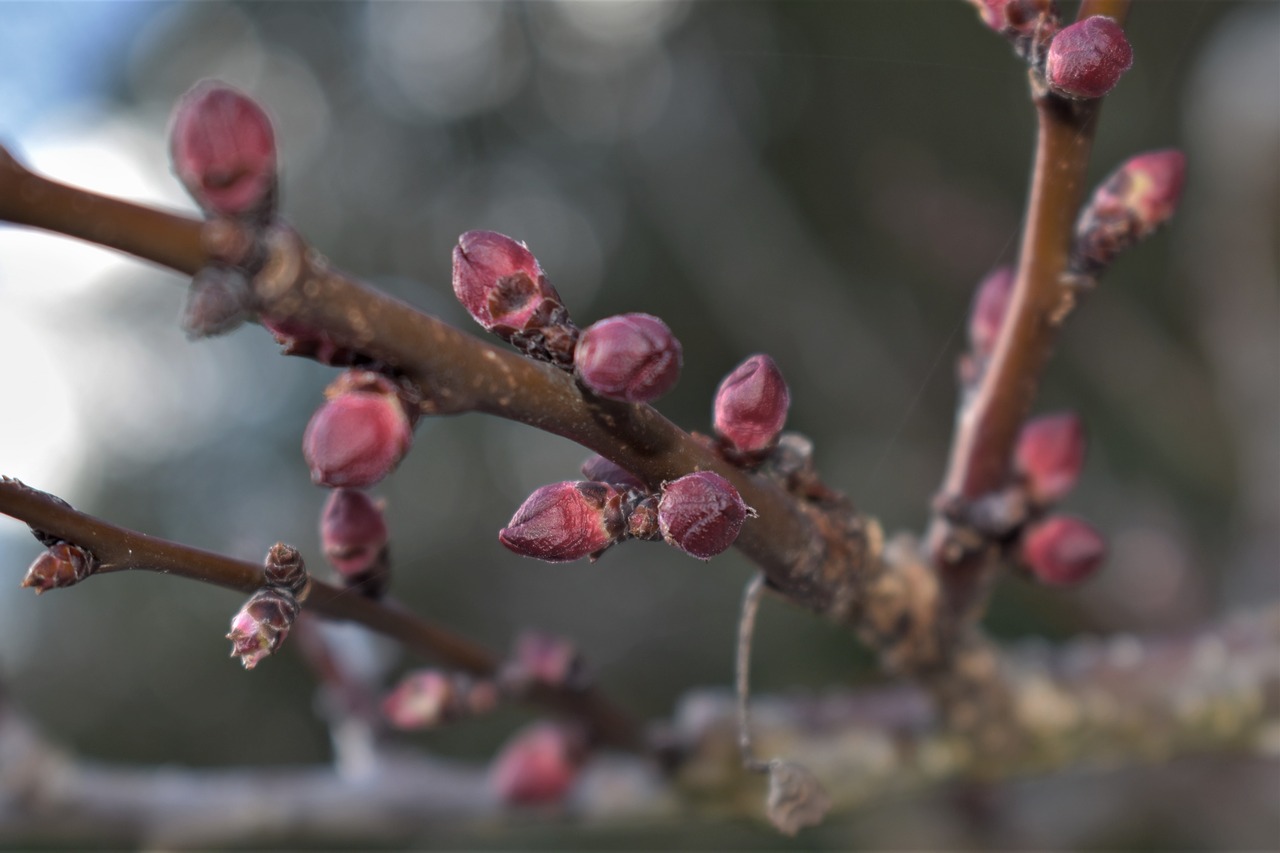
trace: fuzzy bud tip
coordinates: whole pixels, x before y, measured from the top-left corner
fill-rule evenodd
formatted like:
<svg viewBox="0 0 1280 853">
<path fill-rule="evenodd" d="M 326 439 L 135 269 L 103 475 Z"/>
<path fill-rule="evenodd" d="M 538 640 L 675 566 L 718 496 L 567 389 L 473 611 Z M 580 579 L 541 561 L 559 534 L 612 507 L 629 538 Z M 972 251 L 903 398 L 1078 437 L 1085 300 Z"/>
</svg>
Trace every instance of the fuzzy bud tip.
<svg viewBox="0 0 1280 853">
<path fill-rule="evenodd" d="M 264 110 L 247 95 L 222 83 L 207 81 L 198 84 L 181 98 L 175 110 L 171 131 L 171 155 L 175 173 L 205 211 L 232 217 L 255 218 L 269 215 L 274 207 L 277 179 L 276 147 L 271 122 Z"/>
<path fill-rule="evenodd" d="M 621 538 L 625 526 L 621 517 L 620 495 L 611 485 L 597 482 L 562 482 L 541 487 L 533 492 L 518 509 L 507 526 L 499 534 L 499 541 L 514 553 L 550 562 L 568 562 L 599 553 Z"/>
<path fill-rule="evenodd" d="M 593 324 L 581 333 L 574 355 L 574 367 L 582 384 L 599 396 L 633 403 L 654 401 L 666 393 L 677 383 L 682 363 L 682 347 L 665 323 L 656 317 L 641 312 L 610 317 Z"/>
<path fill-rule="evenodd" d="M 1045 66 L 1046 80 L 1053 91 L 1064 96 L 1080 99 L 1100 98 L 1110 92 L 1132 65 L 1132 50 L 1122 27 L 1113 19 L 1105 16 L 1095 15 L 1067 26 L 1057 33 L 1050 45 Z"/>
<path fill-rule="evenodd" d="M 663 538 L 671 545 L 697 558 L 708 559 L 724 551 L 734 543 L 746 518 L 756 514 L 743 501 L 735 487 L 727 480 L 715 472 L 703 471 L 687 475 L 665 485 L 658 506 L 658 521 Z"/>
<path fill-rule="evenodd" d="M 715 431 L 726 444 L 741 454 L 759 454 L 771 448 L 775 443 L 785 423 L 790 403 L 789 389 L 774 360 L 767 355 L 757 354 L 747 359 L 724 378 L 716 392 L 713 408 L 713 422 Z"/>
</svg>

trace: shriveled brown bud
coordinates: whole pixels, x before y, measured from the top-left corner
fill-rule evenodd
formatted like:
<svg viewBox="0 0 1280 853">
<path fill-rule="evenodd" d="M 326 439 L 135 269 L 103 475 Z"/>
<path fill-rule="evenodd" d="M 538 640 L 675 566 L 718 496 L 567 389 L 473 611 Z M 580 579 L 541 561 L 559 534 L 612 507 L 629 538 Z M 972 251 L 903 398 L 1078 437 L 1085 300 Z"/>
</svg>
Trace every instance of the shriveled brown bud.
<svg viewBox="0 0 1280 853">
<path fill-rule="evenodd" d="M 581 737 L 576 731 L 559 724 L 540 722 L 523 729 L 504 745 L 490 767 L 489 787 L 502 802 L 512 805 L 533 805 L 556 803 L 565 796 L 578 776 L 585 756 Z"/>
<path fill-rule="evenodd" d="M 1019 561 L 1030 569 L 1033 575 L 1043 583 L 1053 585 L 1071 585 L 1090 578 L 1098 569 L 1106 557 L 1106 544 L 1102 537 L 1092 526 L 1080 519 L 1070 516 L 1058 515 L 1049 517 L 1025 529 L 1019 552 Z"/>
<path fill-rule="evenodd" d="M 356 370 L 347 372 L 326 390 L 327 400 L 311 419 L 304 434 L 303 449 L 315 483 L 330 487 L 366 487 L 377 483 L 393 470 L 408 451 L 412 442 L 412 420 L 396 384 L 377 372 Z"/>
<path fill-rule="evenodd" d="M 1180 200 L 1185 176 L 1185 156 L 1173 148 L 1139 154 L 1127 161 L 1099 186 L 1078 219 L 1072 264 L 1076 270 L 1096 275 L 1110 265 L 1119 254 L 1147 237 L 1173 217 Z"/>
<path fill-rule="evenodd" d="M 271 123 L 264 110 L 244 93 L 217 81 L 202 81 L 184 95 L 176 106 L 171 133 L 171 157 L 177 175 L 200 206 L 207 211 L 231 217 L 262 219 L 274 212 L 277 181 L 276 147 Z"/>
<path fill-rule="evenodd" d="M 1042 506 L 1054 503 L 1065 497 L 1076 484 L 1084 464 L 1086 445 L 1084 426 L 1079 416 L 1071 411 L 1037 417 L 1028 421 L 1020 432 L 1015 450 L 1015 468 L 1024 479 L 1028 491 L 1033 501 Z"/>
<path fill-rule="evenodd" d="M 627 402 L 649 402 L 657 399 L 669 391 L 678 381 L 682 360 L 682 347 L 665 323 L 658 318 L 647 314 L 634 313 L 614 316 L 602 320 L 585 329 L 578 340 L 574 356 L 574 371 L 583 385 L 600 396 Z"/>
<path fill-rule="evenodd" d="M 580 481 L 551 484 L 535 490 L 516 512 L 507 526 L 499 534 L 499 540 L 509 549 L 518 554 L 550 562 L 566 562 L 598 554 L 620 539 L 624 531 L 624 522 L 621 513 L 621 497 L 615 488 L 605 483 Z"/>
<path fill-rule="evenodd" d="M 739 454 L 760 454 L 770 449 L 775 443 L 785 423 L 790 403 L 789 389 L 774 360 L 767 355 L 757 354 L 748 358 L 724 378 L 716 393 L 713 409 L 714 430 L 729 448 Z"/>
<path fill-rule="evenodd" d="M 648 495 L 627 505 L 624 509 L 628 535 L 633 538 L 643 540 L 654 540 L 661 537 L 661 528 L 658 517 L 658 497 L 654 495 Z"/>
<path fill-rule="evenodd" d="M 37 595 L 47 590 L 75 585 L 89 576 L 97 567 L 97 561 L 93 554 L 82 547 L 65 542 L 55 542 L 39 555 L 29 568 L 20 586 L 33 589 Z"/>
<path fill-rule="evenodd" d="M 284 641 L 300 609 L 296 598 L 286 587 L 268 587 L 260 590 L 251 597 L 232 620 L 231 630 L 227 636 L 233 643 L 231 657 L 239 657 L 245 669 L 253 669 L 264 658 L 277 651 Z"/>
<path fill-rule="evenodd" d="M 820 824 L 831 807 L 832 801 L 815 776 L 806 767 L 794 762 L 776 759 L 769 762 L 767 769 L 769 782 L 766 804 L 766 813 L 771 823 L 781 832 L 789 836 L 794 836 L 803 828 Z"/>
<path fill-rule="evenodd" d="M 1095 15 L 1069 25 L 1056 34 L 1049 47 L 1045 67 L 1046 81 L 1052 91 L 1070 98 L 1093 99 L 1102 97 L 1111 91 L 1132 65 L 1132 50 L 1122 27 L 1110 17 Z"/>
<path fill-rule="evenodd" d="M 730 482 L 715 472 L 703 471 L 687 475 L 664 485 L 658 508 L 658 519 L 663 538 L 671 545 L 697 558 L 708 559 L 726 550 L 736 539 L 746 518 L 755 515 L 755 511 L 746 505 L 736 489 Z"/>
</svg>

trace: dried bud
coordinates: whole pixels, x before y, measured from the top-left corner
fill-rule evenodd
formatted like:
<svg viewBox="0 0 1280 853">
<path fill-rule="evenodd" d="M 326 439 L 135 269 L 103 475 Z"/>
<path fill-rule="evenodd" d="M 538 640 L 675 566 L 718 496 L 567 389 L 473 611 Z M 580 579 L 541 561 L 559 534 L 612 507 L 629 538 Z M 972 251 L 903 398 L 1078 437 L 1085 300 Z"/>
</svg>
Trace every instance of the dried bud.
<svg viewBox="0 0 1280 853">
<path fill-rule="evenodd" d="M 491 766 L 489 776 L 490 788 L 503 803 L 514 805 L 550 804 L 560 801 L 571 787 L 579 772 L 584 757 L 579 735 L 563 726 L 544 722 L 526 727 L 505 744 Z"/>
<path fill-rule="evenodd" d="M 713 409 L 713 421 L 715 432 L 729 448 L 740 454 L 759 455 L 773 447 L 784 425 L 790 402 L 789 390 L 775 362 L 768 355 L 758 354 L 748 358 L 724 378 L 716 392 Z"/>
<path fill-rule="evenodd" d="M 329 487 L 366 487 L 377 483 L 391 472 L 409 450 L 412 440 L 412 422 L 395 384 L 379 374 L 368 371 L 350 371 L 334 383 L 325 393 L 330 398 L 317 411 L 308 425 L 303 438 L 303 451 L 311 471 L 313 483 Z"/>
<path fill-rule="evenodd" d="M 264 563 L 264 578 L 267 584 L 286 589 L 296 597 L 305 598 L 304 593 L 310 581 L 302 556 L 296 549 L 283 543 L 275 543 L 269 550 Z"/>
<path fill-rule="evenodd" d="M 517 639 L 508 675 L 519 681 L 531 681 L 556 687 L 577 686 L 584 678 L 584 665 L 578 650 L 565 638 L 539 632 L 529 631 L 521 634 Z"/>
<path fill-rule="evenodd" d="M 599 455 L 594 455 L 585 461 L 581 467 L 581 472 L 586 479 L 610 484 L 621 490 L 634 489 L 643 491 L 646 487 L 640 478 L 609 460 Z"/>
<path fill-rule="evenodd" d="M 229 267 L 206 266 L 195 275 L 189 288 L 187 299 L 180 321 L 181 326 L 189 339 L 195 339 L 226 334 L 237 328 L 248 318 L 251 295 L 249 284 L 243 272 Z"/>
<path fill-rule="evenodd" d="M 1095 15 L 1067 26 L 1057 33 L 1050 44 L 1046 60 L 1045 74 L 1050 90 L 1070 98 L 1089 99 L 1100 98 L 1110 92 L 1132 65 L 1132 50 L 1122 27 L 1113 19 L 1105 16 Z"/>
<path fill-rule="evenodd" d="M 233 642 L 232 657 L 239 656 L 245 669 L 252 669 L 264 658 L 278 650 L 284 641 L 299 611 L 297 599 L 284 587 L 265 587 L 253 595 L 232 620 L 230 633 L 226 636 Z"/>
<path fill-rule="evenodd" d="M 690 555 L 706 560 L 726 550 L 736 539 L 747 516 L 756 513 L 743 502 L 736 488 L 723 477 L 713 472 L 701 471 L 680 478 L 664 485 L 658 508 L 659 524 L 664 540 Z"/>
<path fill-rule="evenodd" d="M 51 545 L 37 557 L 28 570 L 20 586 L 24 588 L 33 588 L 38 595 L 50 589 L 72 586 L 87 578 L 97 567 L 97 562 L 93 554 L 81 547 L 65 542 L 58 542 Z"/>
<path fill-rule="evenodd" d="M 1024 532 L 1018 560 L 1028 567 L 1038 580 L 1049 585 L 1068 585 L 1077 583 L 1092 576 L 1105 558 L 1106 546 L 1102 537 L 1092 526 L 1075 517 L 1058 515 L 1047 518 L 1031 526 Z"/>
<path fill-rule="evenodd" d="M 653 401 L 668 392 L 678 381 L 682 360 L 682 347 L 664 322 L 658 318 L 647 314 L 635 313 L 609 317 L 592 325 L 581 333 L 574 355 L 574 369 L 583 385 L 600 396 L 632 403 Z"/>
<path fill-rule="evenodd" d="M 1002 266 L 989 273 L 983 280 L 976 291 L 970 308 L 968 330 L 970 345 L 974 355 L 981 359 L 989 358 L 993 351 L 1004 321 L 1011 298 L 1015 281 L 1014 269 L 1009 266 Z"/>
<path fill-rule="evenodd" d="M 402 678 L 396 687 L 383 701 L 382 708 L 385 717 L 396 729 L 411 730 L 431 728 L 439 725 L 451 717 L 458 692 L 451 675 L 435 669 L 423 669 L 411 673 Z"/>
<path fill-rule="evenodd" d="M 258 104 L 242 92 L 220 83 L 205 81 L 198 84 L 181 98 L 176 108 L 171 131 L 171 155 L 175 172 L 196 201 L 207 212 L 242 218 L 265 219 L 274 211 L 277 181 L 276 147 L 270 119 Z"/>
<path fill-rule="evenodd" d="M 771 823 L 781 832 L 789 836 L 795 836 L 800 829 L 821 823 L 832 804 L 831 799 L 813 774 L 806 768 L 794 762 L 775 759 L 768 764 L 769 785 L 766 806 L 766 813 Z"/>
<path fill-rule="evenodd" d="M 1110 265 L 1118 254 L 1146 238 L 1174 215 L 1181 196 L 1185 173 L 1185 156 L 1174 148 L 1140 154 L 1127 161 L 1101 184 L 1084 209 L 1077 223 L 1073 266 L 1095 275 Z"/>
<path fill-rule="evenodd" d="M 499 534 L 499 540 L 509 549 L 518 554 L 550 562 L 566 562 L 597 554 L 621 538 L 624 527 L 620 509 L 620 495 L 611 485 L 595 482 L 563 482 L 540 487 L 518 509 L 507 526 Z"/>
<path fill-rule="evenodd" d="M 346 579 L 357 577 L 374 567 L 388 542 L 388 531 L 381 507 L 364 492 L 351 489 L 335 489 L 330 495 L 321 514 L 320 532 L 322 545 L 326 556 L 338 572 Z"/>
<path fill-rule="evenodd" d="M 475 320 L 486 329 L 508 340 L 516 333 L 533 331 L 550 322 L 557 309 L 563 309 L 563 303 L 555 289 L 550 285 L 536 259 L 524 244 L 499 233 L 487 231 L 470 231 L 461 235 L 453 253 L 453 286 L 455 295 Z"/>
<path fill-rule="evenodd" d="M 1080 417 L 1071 411 L 1038 417 L 1028 421 L 1021 430 L 1015 450 L 1015 468 L 1023 476 L 1032 499 L 1041 506 L 1055 503 L 1067 495 L 1075 485 L 1084 464 L 1086 444 L 1084 428 Z"/>
<path fill-rule="evenodd" d="M 627 526 L 627 532 L 630 537 L 641 540 L 654 540 L 661 537 L 661 529 L 658 518 L 658 498 L 654 495 L 648 495 L 624 508 Z"/>
</svg>

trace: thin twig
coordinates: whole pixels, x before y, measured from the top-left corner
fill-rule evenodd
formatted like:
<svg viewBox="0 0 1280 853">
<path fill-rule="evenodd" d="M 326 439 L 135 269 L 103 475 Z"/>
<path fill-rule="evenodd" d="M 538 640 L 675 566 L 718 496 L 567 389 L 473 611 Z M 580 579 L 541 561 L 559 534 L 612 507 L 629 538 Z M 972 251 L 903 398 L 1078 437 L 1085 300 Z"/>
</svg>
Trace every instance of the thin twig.
<svg viewBox="0 0 1280 853">
<path fill-rule="evenodd" d="M 739 747 L 744 768 L 753 772 L 766 772 L 769 766 L 756 758 L 753 751 L 749 716 L 750 680 L 750 664 L 755 625 L 765 586 L 764 576 L 758 573 L 747 584 L 744 591 L 737 638 L 735 680 Z"/>
</svg>

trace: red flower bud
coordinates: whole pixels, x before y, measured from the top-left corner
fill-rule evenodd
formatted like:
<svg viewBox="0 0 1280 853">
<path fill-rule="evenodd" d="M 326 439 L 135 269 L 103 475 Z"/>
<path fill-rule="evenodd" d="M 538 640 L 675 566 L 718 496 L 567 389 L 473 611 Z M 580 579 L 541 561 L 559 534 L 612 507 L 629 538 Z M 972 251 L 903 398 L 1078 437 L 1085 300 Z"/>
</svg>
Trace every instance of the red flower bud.
<svg viewBox="0 0 1280 853">
<path fill-rule="evenodd" d="M 436 669 L 423 669 L 411 673 L 402 678 L 396 687 L 383 701 L 382 708 L 385 717 L 396 729 L 409 730 L 432 728 L 446 721 L 452 714 L 452 707 L 456 701 L 458 692 L 451 676 Z"/>
<path fill-rule="evenodd" d="M 320 527 L 321 542 L 326 556 L 338 572 L 346 579 L 358 577 L 376 565 L 388 541 L 388 531 L 381 507 L 364 492 L 351 489 L 337 489 L 331 492 L 322 512 Z"/>
<path fill-rule="evenodd" d="M 984 24 L 996 32 L 1009 37 L 1020 35 L 1027 36 L 1032 35 L 1038 23 L 1042 26 L 1055 26 L 1058 19 L 1058 13 L 1054 0 L 969 0 L 975 6 Z M 1045 23 L 1040 24 L 1042 17 Z"/>
<path fill-rule="evenodd" d="M 20 586 L 34 589 L 38 596 L 46 590 L 71 586 L 85 579 L 97 568 L 97 562 L 93 554 L 81 547 L 65 542 L 55 542 L 39 555 L 29 568 Z"/>
<path fill-rule="evenodd" d="M 747 359 L 724 378 L 716 393 L 713 409 L 714 432 L 732 449 L 742 454 L 759 454 L 771 448 L 775 443 L 785 422 L 790 402 L 789 390 L 775 362 L 768 355 L 758 354 Z"/>
<path fill-rule="evenodd" d="M 621 538 L 624 527 L 620 509 L 620 495 L 611 485 L 595 482 L 562 482 L 539 487 L 518 509 L 507 526 L 499 534 L 499 541 L 514 553 L 550 562 L 566 562 L 597 554 Z"/>
<path fill-rule="evenodd" d="M 458 299 L 476 321 L 487 330 L 509 340 L 516 333 L 534 331 L 552 321 L 557 309 L 563 309 L 563 303 L 555 289 L 549 284 L 538 262 L 524 244 L 504 235 L 489 231 L 470 231 L 461 235 L 453 253 L 453 289 Z"/>
<path fill-rule="evenodd" d="M 1099 98 L 1111 91 L 1132 64 L 1132 50 L 1122 27 L 1114 20 L 1105 16 L 1095 15 L 1067 26 L 1057 33 L 1049 47 L 1045 68 L 1046 81 L 1054 92 L 1071 98 L 1088 99 Z"/>
<path fill-rule="evenodd" d="M 326 390 L 328 400 L 317 410 L 304 432 L 303 449 L 314 483 L 329 487 L 365 487 L 373 485 L 389 474 L 409 450 L 412 440 L 412 423 L 395 384 L 379 374 L 368 371 L 349 371 Z"/>
<path fill-rule="evenodd" d="M 1018 559 L 1043 583 L 1054 585 L 1075 584 L 1092 576 L 1105 558 L 1106 546 L 1102 537 L 1092 526 L 1075 517 L 1058 515 L 1047 518 L 1031 526 L 1024 532 Z"/>
<path fill-rule="evenodd" d="M 1021 430 L 1015 450 L 1015 468 L 1025 479 L 1028 490 L 1033 500 L 1042 506 L 1057 502 L 1067 495 L 1075 485 L 1084 464 L 1086 444 L 1083 423 L 1077 414 L 1065 412 L 1039 417 L 1028 421 Z"/>
<path fill-rule="evenodd" d="M 1014 269 L 1009 266 L 1002 266 L 989 273 L 983 280 L 975 293 L 970 310 L 968 324 L 968 334 L 973 353 L 980 359 L 988 358 L 993 351 L 1011 300 L 1015 280 Z"/>
<path fill-rule="evenodd" d="M 574 733 L 559 725 L 543 722 L 526 727 L 505 744 L 491 766 L 489 776 L 490 787 L 502 802 L 515 805 L 545 804 L 558 802 L 568 792 L 579 773 L 584 756 L 580 740 Z"/>
<path fill-rule="evenodd" d="M 276 194 L 277 170 L 275 141 L 270 119 L 258 104 L 242 92 L 217 82 L 205 81 L 196 85 L 181 98 L 175 110 L 171 134 L 171 156 L 176 174 L 200 206 L 208 212 L 240 218 L 265 218 L 273 212 Z"/>
<path fill-rule="evenodd" d="M 736 539 L 747 516 L 756 513 L 743 502 L 736 488 L 723 477 L 713 472 L 701 471 L 680 478 L 665 485 L 658 506 L 658 519 L 663 538 L 670 544 L 700 559 L 709 559 L 730 547 Z"/>
<path fill-rule="evenodd" d="M 283 643 L 299 611 L 297 599 L 288 589 L 280 587 L 265 587 L 253 595 L 232 620 L 230 633 L 226 636 L 233 642 L 232 657 L 239 656 L 245 669 L 253 669 L 264 658 L 275 652 Z"/>
<path fill-rule="evenodd" d="M 1081 214 L 1076 227 L 1075 265 L 1095 274 L 1109 265 L 1117 255 L 1147 237 L 1172 217 L 1180 201 L 1185 175 L 1185 156 L 1174 148 L 1140 154 L 1128 160 L 1099 186 Z"/>
<path fill-rule="evenodd" d="M 574 368 L 582 384 L 600 396 L 632 403 L 654 401 L 672 388 L 678 380 L 682 359 L 682 346 L 663 321 L 651 315 L 634 313 L 610 317 L 593 324 L 581 333 L 574 355 Z"/>
<path fill-rule="evenodd" d="M 612 485 L 621 490 L 632 489 L 645 490 L 645 485 L 640 478 L 600 455 L 594 455 L 583 462 L 581 472 L 587 480 L 602 482 Z"/>
</svg>

